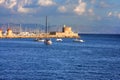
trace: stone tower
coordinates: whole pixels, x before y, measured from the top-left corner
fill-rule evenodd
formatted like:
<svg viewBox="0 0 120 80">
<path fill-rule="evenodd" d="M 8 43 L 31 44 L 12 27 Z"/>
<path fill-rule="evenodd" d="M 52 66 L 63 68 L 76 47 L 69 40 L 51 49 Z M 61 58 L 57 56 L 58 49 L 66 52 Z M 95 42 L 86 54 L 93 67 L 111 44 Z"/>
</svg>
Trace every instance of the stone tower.
<svg viewBox="0 0 120 80">
<path fill-rule="evenodd" d="M 7 30 L 7 37 L 10 38 L 13 36 L 13 33 L 11 29 L 9 27 Z"/>
<path fill-rule="evenodd" d="M 71 27 L 68 27 L 64 25 L 63 30 L 64 33 L 72 33 L 72 31 Z"/>
</svg>

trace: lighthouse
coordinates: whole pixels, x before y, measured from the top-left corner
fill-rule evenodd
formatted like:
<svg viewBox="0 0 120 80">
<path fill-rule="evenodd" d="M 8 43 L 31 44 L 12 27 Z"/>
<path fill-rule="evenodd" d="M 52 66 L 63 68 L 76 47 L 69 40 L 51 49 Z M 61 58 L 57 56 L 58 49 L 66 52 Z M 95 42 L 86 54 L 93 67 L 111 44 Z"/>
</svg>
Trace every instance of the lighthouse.
<svg viewBox="0 0 120 80">
<path fill-rule="evenodd" d="M 2 38 L 2 29 L 0 29 L 0 38 Z"/>
</svg>

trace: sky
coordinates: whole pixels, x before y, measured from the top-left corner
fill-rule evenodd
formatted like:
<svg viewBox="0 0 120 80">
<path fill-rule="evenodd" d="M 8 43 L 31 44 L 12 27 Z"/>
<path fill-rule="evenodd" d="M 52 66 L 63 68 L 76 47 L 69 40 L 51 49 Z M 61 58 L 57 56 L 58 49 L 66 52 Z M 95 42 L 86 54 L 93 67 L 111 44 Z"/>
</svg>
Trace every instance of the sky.
<svg viewBox="0 0 120 80">
<path fill-rule="evenodd" d="M 76 32 L 87 33 L 101 33 L 116 34 L 120 34 L 120 0 L 0 0 L 0 23 L 27 23 L 40 24 L 44 24 L 45 22 L 45 16 L 48 16 L 48 23 L 51 25 L 67 25 L 72 27 Z"/>
</svg>

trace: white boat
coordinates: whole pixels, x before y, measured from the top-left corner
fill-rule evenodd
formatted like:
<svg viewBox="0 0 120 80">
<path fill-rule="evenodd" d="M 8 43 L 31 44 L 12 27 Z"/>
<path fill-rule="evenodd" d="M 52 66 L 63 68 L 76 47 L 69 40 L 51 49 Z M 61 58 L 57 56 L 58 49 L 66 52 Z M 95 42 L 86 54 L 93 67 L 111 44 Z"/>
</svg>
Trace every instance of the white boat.
<svg viewBox="0 0 120 80">
<path fill-rule="evenodd" d="M 49 39 L 47 39 L 43 42 L 47 45 L 51 45 L 52 43 L 53 42 Z"/>
<path fill-rule="evenodd" d="M 64 41 L 60 38 L 57 38 L 56 41 L 59 42 Z"/>
<path fill-rule="evenodd" d="M 72 41 L 77 42 L 84 42 L 84 40 L 80 39 L 75 39 Z"/>
<path fill-rule="evenodd" d="M 44 44 L 49 45 L 53 44 L 52 43 L 51 39 L 49 39 L 47 35 L 48 35 L 48 30 L 47 19 L 47 15 L 46 17 L 46 38 L 44 42 Z"/>
<path fill-rule="evenodd" d="M 45 40 L 40 38 L 41 39 L 35 39 L 35 41 L 42 42 L 46 41 Z"/>
</svg>

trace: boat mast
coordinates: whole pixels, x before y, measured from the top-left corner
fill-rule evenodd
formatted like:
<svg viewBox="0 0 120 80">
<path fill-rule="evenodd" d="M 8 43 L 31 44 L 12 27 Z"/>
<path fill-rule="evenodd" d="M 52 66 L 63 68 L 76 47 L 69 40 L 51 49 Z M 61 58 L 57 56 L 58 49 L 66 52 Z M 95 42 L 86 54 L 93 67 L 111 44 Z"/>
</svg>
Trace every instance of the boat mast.
<svg viewBox="0 0 120 80">
<path fill-rule="evenodd" d="M 46 17 L 46 37 L 47 39 L 48 29 L 47 19 L 47 15 Z"/>
<path fill-rule="evenodd" d="M 46 33 L 48 33 L 48 29 L 47 20 L 47 15 L 46 17 Z"/>
<path fill-rule="evenodd" d="M 47 45 L 51 45 L 52 43 L 53 42 L 49 39 L 48 38 L 48 28 L 47 19 L 47 15 L 46 17 L 46 40 L 43 42 Z"/>
</svg>

